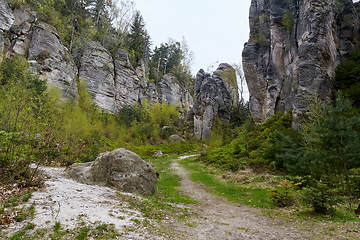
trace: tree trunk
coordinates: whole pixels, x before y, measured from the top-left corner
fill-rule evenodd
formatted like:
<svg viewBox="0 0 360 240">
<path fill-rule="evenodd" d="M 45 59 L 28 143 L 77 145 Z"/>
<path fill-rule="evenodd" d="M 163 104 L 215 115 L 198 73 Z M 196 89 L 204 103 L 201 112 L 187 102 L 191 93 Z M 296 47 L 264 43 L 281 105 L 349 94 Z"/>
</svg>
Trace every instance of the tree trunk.
<svg viewBox="0 0 360 240">
<path fill-rule="evenodd" d="M 360 215 L 360 204 L 359 204 L 357 209 L 355 210 L 355 214 L 358 215 Z"/>
</svg>

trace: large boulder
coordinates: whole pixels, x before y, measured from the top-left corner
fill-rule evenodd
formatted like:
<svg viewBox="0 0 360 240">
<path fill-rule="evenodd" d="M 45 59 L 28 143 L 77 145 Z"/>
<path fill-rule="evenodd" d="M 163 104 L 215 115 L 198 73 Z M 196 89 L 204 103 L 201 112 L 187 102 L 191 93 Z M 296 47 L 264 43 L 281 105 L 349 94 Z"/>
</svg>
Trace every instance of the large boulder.
<svg viewBox="0 0 360 240">
<path fill-rule="evenodd" d="M 113 151 L 100 154 L 94 162 L 81 164 L 73 164 L 67 171 L 68 175 L 72 178 L 80 182 L 87 184 L 94 184 L 113 187 L 121 191 L 133 193 L 137 193 L 147 195 L 151 195 L 155 193 L 155 187 L 157 180 L 156 174 L 152 166 L 148 163 L 142 160 L 137 154 L 125 149 L 118 149 Z"/>
<path fill-rule="evenodd" d="M 227 75 L 231 71 L 232 67 L 226 64 L 221 64 L 217 70 L 211 75 L 201 69 L 198 73 L 196 77 L 194 93 L 195 99 L 193 110 L 194 116 L 194 134 L 200 139 L 205 140 L 210 138 L 212 128 L 217 118 L 226 123 L 230 122 L 232 108 L 237 102 L 239 98 L 238 93 L 237 94 L 231 89 L 237 89 L 237 84 L 232 84 L 229 82 Z M 236 83 L 236 75 L 235 78 L 235 83 Z"/>
<path fill-rule="evenodd" d="M 292 1 L 273 0 L 267 1 L 252 0 L 250 10 L 250 39 L 245 45 L 243 53 L 243 67 L 250 94 L 250 110 L 255 122 L 262 122 L 277 112 L 286 112 L 292 109 L 296 121 L 305 112 L 314 96 L 318 96 L 326 102 L 330 102 L 332 93 L 331 80 L 334 76 L 336 66 L 350 55 L 358 43 L 359 39 L 359 19 L 352 0 L 314 0 Z"/>
</svg>

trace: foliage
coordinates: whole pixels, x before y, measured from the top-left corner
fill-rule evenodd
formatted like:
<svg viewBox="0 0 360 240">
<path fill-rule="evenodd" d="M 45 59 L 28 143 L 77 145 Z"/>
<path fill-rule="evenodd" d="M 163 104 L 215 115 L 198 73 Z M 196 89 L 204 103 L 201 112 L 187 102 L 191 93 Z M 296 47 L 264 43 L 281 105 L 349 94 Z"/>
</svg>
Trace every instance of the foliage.
<svg viewBox="0 0 360 240">
<path fill-rule="evenodd" d="M 126 39 L 127 45 L 131 52 L 133 52 L 132 57 L 130 59 L 133 66 L 136 67 L 141 65 L 141 60 L 148 62 L 150 55 L 150 37 L 145 28 L 145 24 L 142 16 L 140 12 L 136 12 L 132 23 L 130 27 L 130 31 Z"/>
<path fill-rule="evenodd" d="M 339 197 L 338 190 L 332 186 L 330 186 L 325 182 L 319 181 L 315 181 L 315 182 L 312 187 L 306 189 L 304 197 L 305 202 L 311 204 L 314 209 L 315 212 L 320 213 L 329 213 L 334 212 L 336 206 L 340 203 L 341 203 L 341 198 Z"/>
<path fill-rule="evenodd" d="M 287 115 L 277 114 L 272 117 L 262 124 L 257 126 L 249 120 L 236 130 L 235 139 L 228 144 L 219 147 L 221 143 L 208 151 L 202 158 L 206 162 L 228 169 L 235 171 L 244 165 L 259 166 L 270 165 L 274 167 L 282 167 L 281 162 L 277 162 L 275 154 L 277 145 L 276 144 L 277 135 L 281 132 L 289 132 L 291 128 L 292 115 L 290 111 Z"/>
<path fill-rule="evenodd" d="M 284 16 L 282 20 L 282 24 L 289 34 L 293 31 L 292 30 L 294 22 L 292 14 L 290 11 L 287 11 Z"/>
<path fill-rule="evenodd" d="M 353 103 L 355 107 L 360 107 L 360 54 L 360 50 L 356 50 L 352 56 L 343 62 L 337 67 L 336 71 L 336 75 L 334 79 L 334 85 L 336 89 L 341 90 L 345 97 L 349 98 Z"/>
<path fill-rule="evenodd" d="M 285 180 L 281 182 L 280 182 L 278 186 L 273 190 L 271 192 L 271 197 L 275 205 L 279 207 L 284 207 L 291 206 L 293 203 L 294 205 L 294 198 L 292 195 L 292 190 L 294 187 L 294 186 L 289 180 Z"/>
<path fill-rule="evenodd" d="M 53 88 L 47 89 L 46 82 L 41 80 L 29 71 L 27 61 L 19 56 L 11 59 L 5 59 L 0 65 L 0 171 L 1 181 L 26 180 L 30 183 L 35 174 L 29 167 L 29 163 L 44 164 L 56 164 L 67 165 L 76 162 L 85 162 L 94 160 L 100 152 L 112 150 L 119 147 L 130 147 L 138 145 L 163 143 L 166 139 L 162 139 L 161 130 L 162 126 L 168 126 L 176 131 L 179 117 L 179 111 L 175 106 L 164 103 L 149 104 L 145 102 L 141 105 L 127 106 L 120 110 L 116 116 L 100 110 L 93 101 L 84 82 L 78 82 L 78 97 L 70 101 L 62 100 L 57 89 Z M 193 145 L 186 143 L 164 143 L 160 149 L 165 153 L 179 153 L 194 149 Z"/>
</svg>

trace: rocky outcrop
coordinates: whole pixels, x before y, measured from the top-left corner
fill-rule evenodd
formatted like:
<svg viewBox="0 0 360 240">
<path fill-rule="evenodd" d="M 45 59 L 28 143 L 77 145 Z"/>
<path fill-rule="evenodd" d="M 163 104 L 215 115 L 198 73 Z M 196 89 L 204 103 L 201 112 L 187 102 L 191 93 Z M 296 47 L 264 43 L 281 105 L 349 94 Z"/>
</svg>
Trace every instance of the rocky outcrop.
<svg viewBox="0 0 360 240">
<path fill-rule="evenodd" d="M 134 70 L 131 65 L 128 57 L 128 53 L 124 50 L 118 49 L 114 59 L 115 65 L 115 92 L 116 108 L 118 109 L 124 106 L 129 105 L 133 105 L 142 101 L 143 97 L 143 92 L 142 94 L 143 89 L 146 89 L 146 83 L 140 81 L 142 80 L 138 76 Z M 155 100 L 157 99 L 155 96 Z"/>
<path fill-rule="evenodd" d="M 196 77 L 194 93 L 195 98 L 193 110 L 194 116 L 194 134 L 199 138 L 204 140 L 210 138 L 212 128 L 216 119 L 219 118 L 222 122 L 226 123 L 230 122 L 232 107 L 238 104 L 239 97 L 237 89 L 237 85 L 235 71 L 229 64 L 221 64 L 217 70 L 211 75 L 201 70 L 198 73 Z"/>
<path fill-rule="evenodd" d="M 113 55 L 101 43 L 91 41 L 82 43 L 80 47 L 74 47 L 72 55 L 62 43 L 57 30 L 51 25 L 38 21 L 36 13 L 24 7 L 20 9 L 11 9 L 6 0 L 0 0 L 0 53 L 4 53 L 8 58 L 20 54 L 29 60 L 32 71 L 39 74 L 42 79 L 46 79 L 48 83 L 61 89 L 65 98 L 74 98 L 77 94 L 77 79 L 84 80 L 95 103 L 101 108 L 113 113 L 125 106 L 145 102 L 165 102 L 179 106 L 183 112 L 188 112 L 192 108 L 193 102 L 191 94 L 174 75 L 167 74 L 157 83 L 147 81 L 145 74 L 145 65 L 135 70 L 130 64 L 127 52 L 119 48 Z"/>
<path fill-rule="evenodd" d="M 32 36 L 28 50 L 26 40 L 25 41 L 25 51 L 28 55 L 28 58 L 35 72 L 39 73 L 42 78 L 47 80 L 49 84 L 57 87 L 62 90 L 64 97 L 75 97 L 77 93 L 76 76 L 77 78 L 77 68 L 71 56 L 66 47 L 61 44 L 60 38 L 55 28 L 45 23 L 36 23 L 32 28 Z M 13 48 L 14 52 L 15 50 L 16 43 Z"/>
<path fill-rule="evenodd" d="M 91 41 L 83 44 L 81 50 L 77 53 L 81 55 L 76 57 L 79 59 L 79 80 L 86 82 L 88 90 L 96 104 L 102 108 L 111 112 L 115 112 L 115 86 L 114 77 L 115 79 L 113 59 L 111 55 L 100 43 Z"/>
<path fill-rule="evenodd" d="M 157 85 L 158 87 L 158 94 L 159 100 L 160 102 L 164 102 L 178 106 L 182 109 L 183 109 L 187 111 L 193 106 L 193 99 L 190 93 L 186 88 L 181 86 L 181 84 L 177 78 L 174 75 L 170 74 L 165 74 L 162 78 Z"/>
<path fill-rule="evenodd" d="M 252 0 L 250 10 L 250 39 L 245 45 L 243 53 L 243 67 L 250 93 L 250 110 L 255 121 L 261 123 L 276 112 L 286 112 L 292 109 L 296 121 L 304 113 L 313 97 L 317 95 L 326 102 L 330 102 L 332 93 L 331 80 L 334 76 L 336 66 L 344 59 L 349 56 L 357 43 L 359 38 L 359 19 L 351 0 L 301 0 L 294 1 L 272 0 L 268 1 L 260 0 Z"/>
<path fill-rule="evenodd" d="M 58 87 L 62 90 L 65 97 L 74 97 L 77 93 L 76 81 L 77 69 L 70 54 L 66 48 L 61 42 L 60 38 L 55 28 L 45 23 L 39 22 L 37 20 L 36 14 L 27 8 L 11 10 L 5 0 L 0 0 L 0 51 L 9 57 L 16 55 L 21 55 L 27 58 L 31 65 L 31 70 L 39 74 L 42 79 L 46 79 L 50 85 Z"/>
<path fill-rule="evenodd" d="M 13 13 L 10 8 L 6 0 L 0 0 L 0 30 L 4 32 L 4 31 L 8 31 L 13 24 L 15 20 Z"/>
<path fill-rule="evenodd" d="M 93 184 L 113 187 L 120 191 L 147 195 L 151 195 L 155 193 L 155 187 L 157 180 L 156 174 L 152 166 L 144 161 L 136 154 L 125 149 L 119 149 L 109 152 L 100 154 L 94 162 L 79 164 L 75 164 L 67 170 L 67 174 L 72 178 L 80 182 L 87 184 Z"/>
<path fill-rule="evenodd" d="M 89 42 L 84 44 L 80 50 L 76 51 L 76 57 L 79 63 L 79 76 L 80 80 L 85 80 L 89 91 L 98 106 L 111 112 L 115 112 L 119 109 L 125 106 L 144 102 L 145 98 L 149 102 L 165 102 L 169 104 L 173 104 L 178 106 L 182 109 L 187 110 L 191 108 L 193 104 L 192 97 L 188 91 L 181 85 L 176 77 L 170 74 L 166 74 L 158 83 L 149 82 L 144 79 L 141 69 L 135 70 L 131 65 L 128 57 L 128 53 L 122 49 L 118 49 L 114 57 L 102 46 L 96 42 Z"/>
</svg>

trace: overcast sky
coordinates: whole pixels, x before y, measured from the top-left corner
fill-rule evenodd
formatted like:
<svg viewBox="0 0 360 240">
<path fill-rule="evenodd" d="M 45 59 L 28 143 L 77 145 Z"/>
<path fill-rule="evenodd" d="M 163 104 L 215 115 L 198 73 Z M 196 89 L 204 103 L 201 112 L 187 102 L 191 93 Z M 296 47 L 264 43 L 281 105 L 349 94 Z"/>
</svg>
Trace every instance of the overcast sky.
<svg viewBox="0 0 360 240">
<path fill-rule="evenodd" d="M 190 47 L 194 53 L 194 59 L 192 71 L 195 75 L 200 68 L 207 70 L 212 65 L 217 65 L 222 62 L 231 63 L 240 63 L 243 46 L 248 39 L 249 35 L 249 25 L 248 21 L 249 9 L 251 0 L 183 0 L 179 1 L 169 0 L 135 0 L 136 7 L 142 14 L 146 23 L 146 27 L 150 34 L 154 45 L 158 45 L 163 42 L 165 42 L 170 38 L 181 41 L 182 37 L 185 37 Z"/>
</svg>

